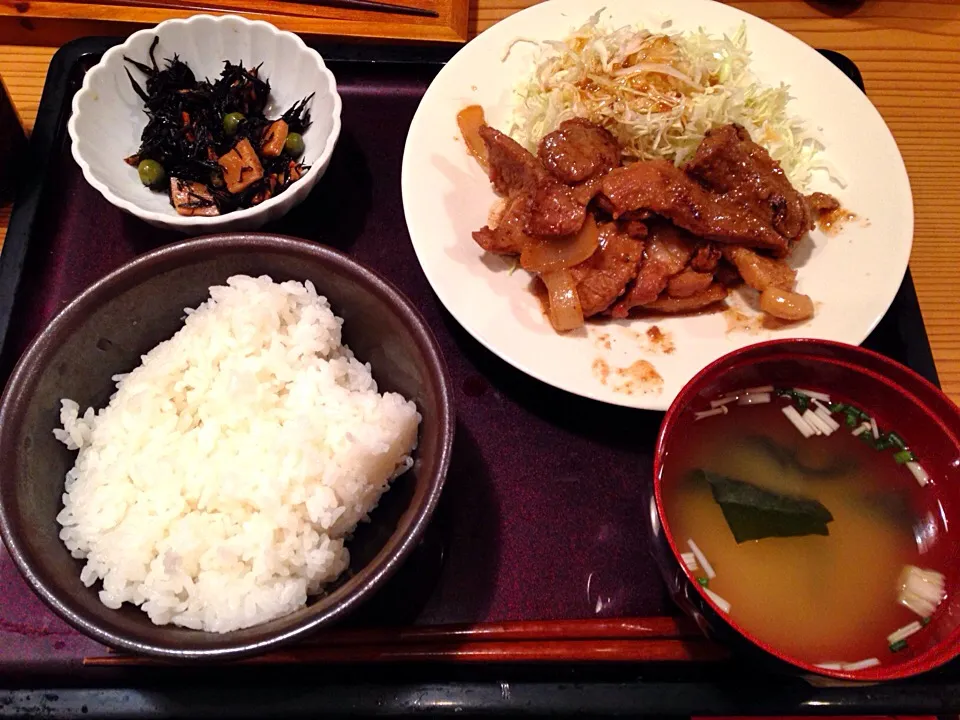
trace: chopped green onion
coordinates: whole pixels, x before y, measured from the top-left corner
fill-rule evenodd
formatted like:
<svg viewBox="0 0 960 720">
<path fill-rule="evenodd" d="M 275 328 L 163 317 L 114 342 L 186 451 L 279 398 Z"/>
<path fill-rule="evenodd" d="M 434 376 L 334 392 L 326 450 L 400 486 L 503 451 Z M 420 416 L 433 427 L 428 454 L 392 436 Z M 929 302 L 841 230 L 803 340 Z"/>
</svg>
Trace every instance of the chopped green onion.
<svg viewBox="0 0 960 720">
<path fill-rule="evenodd" d="M 904 449 L 897 452 L 893 455 L 894 460 L 899 464 L 904 464 L 908 462 L 914 461 L 916 459 L 912 452 L 908 449 Z"/>
<path fill-rule="evenodd" d="M 905 462 L 905 466 L 915 478 L 920 486 L 923 487 L 927 485 L 931 480 L 931 478 L 918 462 L 914 461 Z"/>
<path fill-rule="evenodd" d="M 929 624 L 931 622 L 931 618 L 928 616 L 929 617 L 925 617 L 920 620 L 921 624 L 921 625 L 925 626 Z"/>
<path fill-rule="evenodd" d="M 887 641 L 888 645 L 892 645 L 902 640 L 906 640 L 914 634 L 921 631 L 922 627 L 921 623 L 918 621 L 913 621 L 887 636 Z"/>
<path fill-rule="evenodd" d="M 825 403 L 831 402 L 830 396 L 824 393 L 803 388 L 793 388 L 794 392 L 810 399 L 815 399 Z"/>
<path fill-rule="evenodd" d="M 817 664 L 817 667 L 827 670 L 843 670 L 843 663 L 835 662 L 829 662 L 827 663 L 821 663 Z"/>
<path fill-rule="evenodd" d="M 838 413 L 843 415 L 843 424 L 866 444 L 877 451 L 895 450 L 893 457 L 897 464 L 906 465 L 917 477 L 922 486 L 929 480 L 919 467 L 914 455 L 907 447 L 903 438 L 895 432 L 881 432 L 874 418 L 862 409 L 843 402 L 830 402 L 828 396 L 796 388 L 768 387 L 755 389 L 790 399 L 790 404 L 782 409 L 786 413 L 795 413 L 796 417 L 788 416 L 807 438 L 814 434 L 831 434 L 820 427 L 820 421 L 835 431 L 841 424 L 831 416 Z M 808 418 L 807 413 L 814 414 L 811 407 L 816 405 L 816 413 L 821 413 L 814 419 Z M 810 431 L 805 431 L 802 427 L 803 422 L 810 426 Z M 740 400 L 738 404 L 749 404 Z"/>
<path fill-rule="evenodd" d="M 705 593 L 718 607 L 721 611 L 728 614 L 730 611 L 731 606 L 729 602 L 708 588 L 704 588 Z"/>
<path fill-rule="evenodd" d="M 699 584 L 703 587 L 708 587 L 709 581 L 709 579 L 705 577 L 698 577 L 697 580 Z"/>
<path fill-rule="evenodd" d="M 887 436 L 888 438 L 894 446 L 901 450 L 906 449 L 906 445 L 903 439 L 895 432 L 890 431 Z"/>
<path fill-rule="evenodd" d="M 716 573 L 704 554 L 694 541 L 692 539 L 688 539 L 688 545 L 690 549 L 694 554 L 700 567 L 702 568 L 708 579 L 716 578 Z"/>
<path fill-rule="evenodd" d="M 888 648 L 893 652 L 897 652 L 906 648 L 907 646 L 907 641 L 905 639 L 892 643 Z"/>
<path fill-rule="evenodd" d="M 805 421 L 812 427 L 814 427 L 818 435 L 824 435 L 829 436 L 834 430 L 823 418 L 812 410 L 808 409 L 802 416 Z"/>
<path fill-rule="evenodd" d="M 738 397 L 735 395 L 734 395 L 711 401 L 711 408 L 715 408 L 724 406 L 738 400 Z"/>
<path fill-rule="evenodd" d="M 701 411 L 695 413 L 695 419 L 698 421 L 709 417 L 728 413 L 728 408 L 724 405 L 708 410 Z"/>
<path fill-rule="evenodd" d="M 782 412 L 801 433 L 806 439 L 817 433 L 802 417 L 798 411 L 793 406 L 788 404 L 782 408 Z"/>
<path fill-rule="evenodd" d="M 874 667 L 880 665 L 880 660 L 874 657 L 853 663 L 843 663 L 842 669 L 846 671 L 857 671 Z"/>
</svg>

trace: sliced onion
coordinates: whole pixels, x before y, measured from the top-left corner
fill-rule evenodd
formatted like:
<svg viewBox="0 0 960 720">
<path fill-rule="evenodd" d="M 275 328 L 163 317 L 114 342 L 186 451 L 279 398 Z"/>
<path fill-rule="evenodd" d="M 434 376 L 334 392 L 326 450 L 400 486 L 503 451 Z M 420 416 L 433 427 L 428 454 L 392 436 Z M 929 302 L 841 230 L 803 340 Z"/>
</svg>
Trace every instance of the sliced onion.
<svg viewBox="0 0 960 720">
<path fill-rule="evenodd" d="M 547 273 L 565 269 L 575 266 L 592 256 L 599 245 L 599 233 L 597 225 L 592 215 L 588 214 L 582 228 L 577 233 L 557 238 L 538 238 L 523 249 L 520 261 L 522 267 L 530 272 Z"/>
<path fill-rule="evenodd" d="M 488 159 L 487 148 L 479 133 L 480 127 L 486 124 L 483 109 L 480 105 L 472 105 L 462 109 L 457 116 L 457 123 L 469 151 L 486 172 L 488 168 Z"/>
<path fill-rule="evenodd" d="M 541 275 L 548 292 L 548 313 L 551 323 L 558 332 L 564 332 L 581 327 L 584 323 L 584 318 L 574 278 L 568 270 L 563 269 Z"/>
<path fill-rule="evenodd" d="M 651 73 L 660 74 L 674 78 L 688 85 L 693 89 L 702 91 L 703 87 L 697 83 L 688 75 L 681 72 L 670 65 L 661 63 L 637 63 L 612 72 L 613 76 L 618 78 L 636 74 Z"/>
<path fill-rule="evenodd" d="M 794 292 L 781 289 L 771 285 L 764 289 L 760 297 L 760 309 L 764 312 L 777 318 L 790 321 L 798 321 L 807 319 L 814 315 L 814 306 L 812 301 L 808 296 Z"/>
</svg>

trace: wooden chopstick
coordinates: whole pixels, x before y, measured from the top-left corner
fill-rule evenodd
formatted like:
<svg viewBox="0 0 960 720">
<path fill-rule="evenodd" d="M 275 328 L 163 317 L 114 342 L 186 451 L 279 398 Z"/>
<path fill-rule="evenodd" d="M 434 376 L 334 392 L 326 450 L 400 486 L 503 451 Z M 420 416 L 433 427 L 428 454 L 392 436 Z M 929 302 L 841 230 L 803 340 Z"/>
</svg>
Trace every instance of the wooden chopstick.
<svg viewBox="0 0 960 720">
<path fill-rule="evenodd" d="M 619 618 L 595 620 L 515 621 L 498 623 L 456 624 L 394 628 L 365 628 L 325 631 L 305 641 L 301 645 L 333 645 L 447 643 L 539 640 L 648 639 L 674 639 L 701 638 L 702 634 L 695 624 L 685 618 L 664 617 L 645 618 Z"/>
<path fill-rule="evenodd" d="M 593 620 L 527 621 L 396 628 L 371 628 L 331 630 L 294 646 L 243 662 L 258 664 L 430 661 L 480 662 L 600 660 L 621 661 L 709 661 L 726 657 L 726 651 L 704 638 L 695 624 L 685 618 L 654 617 Z M 90 665 L 152 665 L 160 661 L 111 653 L 107 656 L 86 658 L 84 662 Z"/>
<path fill-rule="evenodd" d="M 361 10 L 427 17 L 439 17 L 439 13 L 434 10 L 413 6 L 397 5 L 377 0 L 295 0 L 302 4 L 315 5 L 338 8 Z"/>
<path fill-rule="evenodd" d="M 326 7 L 338 9 L 358 10 L 437 18 L 440 14 L 434 10 L 406 5 L 397 5 L 377 0 L 298 0 L 298 2 L 288 5 L 291 9 L 297 5 L 307 8 L 314 7 Z M 99 4 L 107 5 L 145 7 L 154 8 L 166 8 L 175 7 L 193 12 L 236 12 L 235 8 L 229 5 L 221 5 L 212 0 L 176 0 L 172 3 L 167 0 L 98 0 Z M 289 11 L 281 11 L 280 14 L 297 16 L 307 14 Z"/>
<path fill-rule="evenodd" d="M 649 639 L 645 640 L 595 639 L 591 640 L 573 640 L 494 642 L 439 643 L 339 646 L 301 645 L 269 653 L 263 656 L 240 661 L 236 664 L 277 665 L 316 663 L 453 662 L 556 662 L 587 661 L 636 662 L 713 662 L 729 657 L 726 649 L 704 639 Z M 153 666 L 171 664 L 149 658 L 113 654 L 86 658 L 83 664 L 91 666 Z"/>
</svg>

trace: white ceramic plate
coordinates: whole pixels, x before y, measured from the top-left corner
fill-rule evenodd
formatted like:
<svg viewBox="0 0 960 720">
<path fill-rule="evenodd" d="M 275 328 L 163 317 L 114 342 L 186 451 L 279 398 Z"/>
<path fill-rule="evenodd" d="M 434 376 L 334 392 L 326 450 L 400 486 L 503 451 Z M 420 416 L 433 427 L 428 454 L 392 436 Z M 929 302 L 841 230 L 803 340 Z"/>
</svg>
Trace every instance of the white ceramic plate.
<svg viewBox="0 0 960 720">
<path fill-rule="evenodd" d="M 819 53 L 775 26 L 728 6 L 705 0 L 550 0 L 505 19 L 470 42 L 441 70 L 425 95 L 411 125 L 403 157 L 402 192 L 407 225 L 421 266 L 441 302 L 477 340 L 509 363 L 540 380 L 576 394 L 619 405 L 658 410 L 666 409 L 681 387 L 704 365 L 735 349 L 769 338 L 810 337 L 860 344 L 888 309 L 905 274 L 912 243 L 913 209 L 908 176 L 894 140 L 877 110 L 854 84 Z M 529 287 L 530 276 L 521 270 L 510 274 L 506 260 L 483 253 L 470 234 L 485 224 L 495 196 L 485 174 L 467 153 L 456 126 L 456 113 L 466 105 L 481 104 L 491 125 L 508 131 L 514 85 L 532 70 L 535 45 L 518 42 L 503 62 L 505 51 L 516 38 L 561 39 L 603 7 L 607 25 L 641 24 L 654 32 L 671 19 L 670 33 L 704 28 L 712 34 L 731 33 L 745 21 L 753 68 L 761 82 L 791 86 L 791 112 L 806 119 L 826 145 L 825 157 L 847 183 L 842 190 L 825 175 L 815 175 L 810 188 L 832 193 L 860 217 L 833 237 L 814 232 L 805 247 L 798 247 L 790 261 L 799 269 L 798 288 L 816 301 L 816 317 L 802 324 L 770 331 L 737 293 L 730 303 L 743 309 L 694 316 L 640 319 L 592 324 L 578 334 L 555 334 Z M 652 343 L 647 332 L 655 324 L 665 340 Z M 663 380 L 662 384 L 648 380 L 650 365 Z"/>
</svg>

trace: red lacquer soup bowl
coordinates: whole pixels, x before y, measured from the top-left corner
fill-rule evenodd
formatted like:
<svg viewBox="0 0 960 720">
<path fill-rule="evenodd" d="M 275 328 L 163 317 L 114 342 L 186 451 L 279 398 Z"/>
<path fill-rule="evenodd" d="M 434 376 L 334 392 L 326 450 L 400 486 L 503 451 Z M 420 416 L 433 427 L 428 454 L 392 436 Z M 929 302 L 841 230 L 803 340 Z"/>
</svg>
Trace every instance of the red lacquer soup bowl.
<svg viewBox="0 0 960 720">
<path fill-rule="evenodd" d="M 654 545 L 667 584 L 678 603 L 712 636 L 742 643 L 742 638 L 776 658 L 808 672 L 842 679 L 874 682 L 908 677 L 938 667 L 960 654 L 960 540 L 954 524 L 960 521 L 960 410 L 933 385 L 910 370 L 874 352 L 857 347 L 824 341 L 799 339 L 765 342 L 731 353 L 708 366 L 684 387 L 664 417 L 657 443 L 650 520 L 655 540 Z M 742 628 L 704 589 L 683 562 L 680 554 L 689 550 L 685 538 L 673 536 L 664 507 L 664 482 L 671 482 L 670 463 L 682 462 L 686 439 L 697 419 L 696 413 L 711 408 L 710 401 L 744 389 L 771 386 L 779 388 L 802 388 L 822 392 L 855 405 L 872 415 L 880 427 L 898 431 L 921 462 L 930 482 L 920 490 L 934 494 L 938 511 L 934 553 L 939 561 L 936 569 L 945 576 L 946 597 L 921 631 L 911 636 L 907 647 L 880 655 L 876 666 L 861 668 L 855 663 L 839 663 L 828 668 L 794 657 Z M 840 432 L 851 432 L 841 423 Z M 752 410 L 736 407 L 731 412 Z"/>
</svg>

